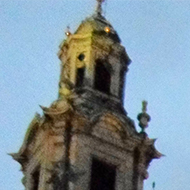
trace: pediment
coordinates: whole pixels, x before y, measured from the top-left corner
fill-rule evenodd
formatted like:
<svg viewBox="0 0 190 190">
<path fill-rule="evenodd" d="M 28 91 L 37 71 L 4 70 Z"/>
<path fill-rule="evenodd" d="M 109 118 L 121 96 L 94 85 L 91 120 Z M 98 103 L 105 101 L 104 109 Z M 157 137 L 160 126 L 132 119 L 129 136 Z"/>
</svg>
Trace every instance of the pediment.
<svg viewBox="0 0 190 190">
<path fill-rule="evenodd" d="M 127 123 L 120 121 L 122 120 L 115 115 L 110 113 L 107 113 L 100 116 L 97 116 L 91 130 L 91 134 L 105 140 L 110 141 L 116 140 L 117 141 L 124 141 L 130 137 L 131 136 L 130 125 L 129 127 Z"/>
</svg>

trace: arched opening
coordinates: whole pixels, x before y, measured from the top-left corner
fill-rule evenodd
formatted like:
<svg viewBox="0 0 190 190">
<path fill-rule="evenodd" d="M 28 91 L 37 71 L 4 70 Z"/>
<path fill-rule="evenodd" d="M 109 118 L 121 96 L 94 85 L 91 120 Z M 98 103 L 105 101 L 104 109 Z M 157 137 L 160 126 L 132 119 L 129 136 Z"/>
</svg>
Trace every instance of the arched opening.
<svg viewBox="0 0 190 190">
<path fill-rule="evenodd" d="M 95 80 L 94 85 L 95 89 L 96 89 L 100 91 L 108 94 L 110 93 L 110 89 L 111 79 L 110 73 L 105 66 L 101 60 L 97 60 L 96 62 L 95 69 Z"/>
<path fill-rule="evenodd" d="M 91 174 L 90 190 L 115 190 L 116 171 L 116 167 L 107 163 L 104 162 L 94 158 L 92 159 Z"/>
<path fill-rule="evenodd" d="M 38 168 L 36 171 L 34 171 L 33 175 L 32 173 L 33 181 L 33 189 L 31 190 L 38 190 L 39 186 L 39 184 L 40 172 Z"/>
<path fill-rule="evenodd" d="M 84 82 L 84 81 L 85 67 L 81 67 L 83 68 L 77 68 L 76 79 L 76 87 L 82 87 Z"/>
<path fill-rule="evenodd" d="M 138 184 L 139 173 L 138 172 L 138 168 L 140 156 L 140 152 L 139 152 L 138 148 L 135 148 L 133 155 L 134 158 L 133 163 L 133 190 L 137 190 L 138 186 L 137 184 Z"/>
</svg>

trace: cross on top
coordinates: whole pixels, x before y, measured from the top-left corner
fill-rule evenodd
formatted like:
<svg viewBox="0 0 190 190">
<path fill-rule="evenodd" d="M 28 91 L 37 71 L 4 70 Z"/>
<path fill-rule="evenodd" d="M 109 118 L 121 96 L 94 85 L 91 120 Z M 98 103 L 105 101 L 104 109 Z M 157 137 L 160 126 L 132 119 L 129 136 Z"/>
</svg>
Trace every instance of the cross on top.
<svg viewBox="0 0 190 190">
<path fill-rule="evenodd" d="M 96 0 L 97 2 L 97 7 L 96 11 L 98 14 L 102 14 L 102 3 L 106 0 Z"/>
</svg>

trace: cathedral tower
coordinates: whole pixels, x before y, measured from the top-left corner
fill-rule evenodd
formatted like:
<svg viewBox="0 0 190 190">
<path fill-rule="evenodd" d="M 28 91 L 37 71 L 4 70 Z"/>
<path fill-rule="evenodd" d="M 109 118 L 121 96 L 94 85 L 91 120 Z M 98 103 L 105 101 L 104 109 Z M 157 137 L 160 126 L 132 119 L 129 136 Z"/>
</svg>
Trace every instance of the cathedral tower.
<svg viewBox="0 0 190 190">
<path fill-rule="evenodd" d="M 112 26 L 102 15 L 101 5 L 104 0 L 98 0 L 97 11 L 90 17 L 84 20 L 73 35 L 68 29 L 66 32 L 66 38 L 60 46 L 60 50 L 58 55 L 61 61 L 61 72 L 59 86 L 59 97 L 49 108 L 41 106 L 44 116 L 36 115 L 29 126 L 23 144 L 18 153 L 11 154 L 21 165 L 24 176 L 23 181 L 26 190 L 143 190 L 143 182 L 148 176 L 147 169 L 150 162 L 155 158 L 159 158 L 161 155 L 154 147 L 155 139 L 149 139 L 144 130 L 147 127 L 150 117 L 146 112 L 146 102 L 143 102 L 143 108 L 142 113 L 138 115 L 139 125 L 143 130 L 139 133 L 136 131 L 134 123 L 128 116 L 123 106 L 123 97 L 125 76 L 127 71 L 130 60 L 124 48 L 121 44 L 117 33 Z"/>
</svg>

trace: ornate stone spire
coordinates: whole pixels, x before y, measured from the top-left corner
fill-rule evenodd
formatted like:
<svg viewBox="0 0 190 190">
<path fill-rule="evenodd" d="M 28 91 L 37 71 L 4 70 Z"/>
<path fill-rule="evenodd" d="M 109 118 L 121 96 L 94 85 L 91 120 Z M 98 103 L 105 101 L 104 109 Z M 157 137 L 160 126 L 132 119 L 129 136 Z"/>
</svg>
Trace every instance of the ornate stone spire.
<svg viewBox="0 0 190 190">
<path fill-rule="evenodd" d="M 102 14 L 102 3 L 106 0 L 97 0 L 97 4 L 96 13 L 100 15 Z"/>
</svg>

